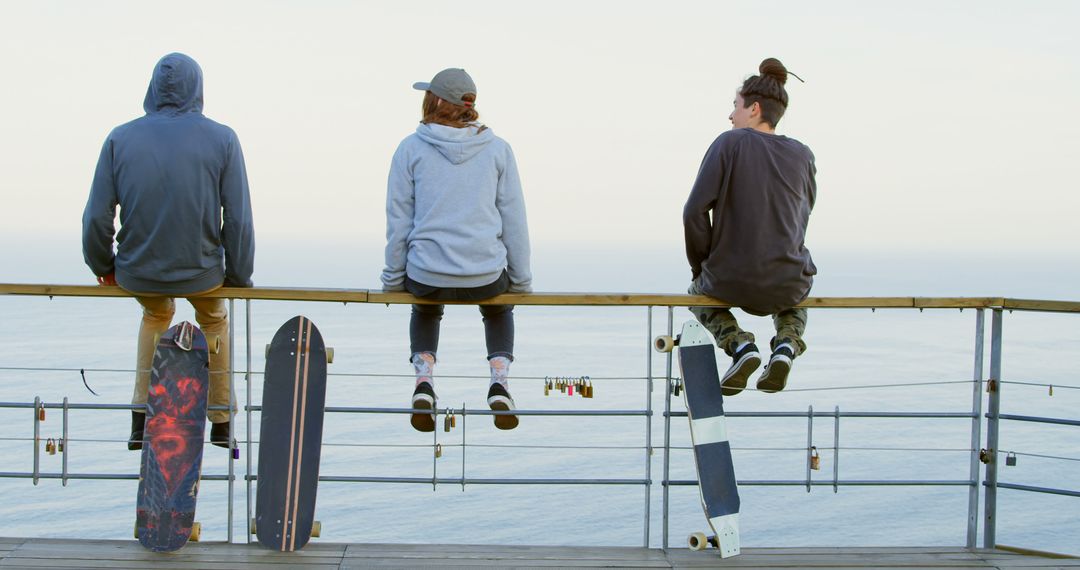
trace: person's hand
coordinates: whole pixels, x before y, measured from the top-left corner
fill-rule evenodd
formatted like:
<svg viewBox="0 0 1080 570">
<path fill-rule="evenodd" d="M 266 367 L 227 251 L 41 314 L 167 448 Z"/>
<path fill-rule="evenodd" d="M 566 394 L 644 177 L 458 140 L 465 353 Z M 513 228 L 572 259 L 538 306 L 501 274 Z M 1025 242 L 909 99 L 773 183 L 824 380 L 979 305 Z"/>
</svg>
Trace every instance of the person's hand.
<svg viewBox="0 0 1080 570">
<path fill-rule="evenodd" d="M 97 276 L 97 283 L 102 286 L 117 286 L 114 272 L 113 272 L 103 276 Z"/>
</svg>

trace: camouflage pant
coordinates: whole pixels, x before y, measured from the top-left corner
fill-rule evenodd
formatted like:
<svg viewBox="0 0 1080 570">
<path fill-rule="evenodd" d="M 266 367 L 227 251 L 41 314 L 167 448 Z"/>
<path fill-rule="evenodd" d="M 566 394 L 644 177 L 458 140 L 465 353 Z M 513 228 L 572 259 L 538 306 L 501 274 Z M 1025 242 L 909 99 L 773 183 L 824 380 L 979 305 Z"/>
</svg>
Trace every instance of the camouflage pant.
<svg viewBox="0 0 1080 570">
<path fill-rule="evenodd" d="M 755 335 L 740 328 L 736 319 L 729 309 L 714 307 L 690 307 L 690 311 L 697 319 L 715 338 L 718 346 L 729 355 L 733 355 L 738 346 L 745 342 L 755 343 Z M 777 332 L 770 342 L 770 347 L 774 349 L 778 345 L 784 342 L 790 342 L 795 348 L 795 357 L 806 350 L 806 345 L 802 338 L 806 328 L 807 312 L 805 308 L 791 308 L 773 315 L 773 323 Z M 705 295 L 694 280 L 688 289 L 688 293 L 694 295 Z"/>
</svg>

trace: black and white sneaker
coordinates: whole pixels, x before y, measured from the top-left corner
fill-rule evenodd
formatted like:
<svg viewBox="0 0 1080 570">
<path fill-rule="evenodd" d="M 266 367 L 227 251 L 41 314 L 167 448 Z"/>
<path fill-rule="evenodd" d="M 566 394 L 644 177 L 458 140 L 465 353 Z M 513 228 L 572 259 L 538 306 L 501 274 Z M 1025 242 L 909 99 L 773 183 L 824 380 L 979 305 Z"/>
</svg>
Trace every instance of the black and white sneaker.
<svg viewBox="0 0 1080 570">
<path fill-rule="evenodd" d="M 516 409 L 513 399 L 501 383 L 495 382 L 490 385 L 487 401 L 490 409 L 497 411 L 512 411 Z M 503 430 L 511 430 L 518 426 L 519 421 L 517 415 L 493 415 L 494 423 L 497 428 Z"/>
<path fill-rule="evenodd" d="M 773 352 L 762 374 L 755 385 L 760 392 L 773 393 L 783 390 L 786 386 L 787 379 L 794 359 L 794 352 L 791 346 L 785 343 L 778 346 Z"/>
<path fill-rule="evenodd" d="M 420 382 L 416 387 L 412 399 L 412 408 L 415 410 L 434 410 L 436 398 L 431 384 L 428 382 Z M 411 424 L 417 431 L 426 432 L 432 432 L 435 428 L 435 418 L 434 414 L 426 413 L 415 413 L 411 415 Z"/>
<path fill-rule="evenodd" d="M 727 396 L 735 396 L 746 387 L 749 376 L 761 365 L 761 356 L 755 343 L 748 343 L 732 357 L 734 361 L 721 379 L 722 395 Z"/>
</svg>

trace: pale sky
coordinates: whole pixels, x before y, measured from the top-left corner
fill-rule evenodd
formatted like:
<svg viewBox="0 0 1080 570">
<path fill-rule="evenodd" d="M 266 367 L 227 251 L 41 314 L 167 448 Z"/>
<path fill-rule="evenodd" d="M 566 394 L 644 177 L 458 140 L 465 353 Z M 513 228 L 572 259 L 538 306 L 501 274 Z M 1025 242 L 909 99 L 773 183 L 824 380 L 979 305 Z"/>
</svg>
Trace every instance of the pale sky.
<svg viewBox="0 0 1080 570">
<path fill-rule="evenodd" d="M 1080 2 L 587 2 L 298 2 L 1 2 L 0 25 L 2 134 L 0 138 L 0 231 L 11 249 L 59 239 L 78 251 L 81 216 L 98 153 L 110 128 L 137 117 L 153 66 L 163 54 L 177 50 L 193 56 L 204 70 L 205 114 L 236 129 L 245 151 L 259 239 L 340 243 L 336 258 L 383 244 L 386 175 L 392 152 L 417 124 L 422 94 L 410 87 L 446 67 L 464 67 L 477 81 L 480 119 L 511 144 L 519 161 L 534 247 L 575 242 L 629 251 L 642 242 L 682 255 L 681 210 L 706 147 L 726 129 L 734 91 L 765 57 L 777 57 L 807 82 L 788 81 L 791 104 L 777 131 L 807 143 L 817 155 L 819 196 L 807 242 L 813 252 L 845 251 L 1061 253 L 1066 263 L 1080 263 L 1076 234 L 1080 197 L 1074 165 L 1080 138 L 1080 38 Z M 379 266 L 370 268 L 370 286 L 376 286 Z"/>
</svg>

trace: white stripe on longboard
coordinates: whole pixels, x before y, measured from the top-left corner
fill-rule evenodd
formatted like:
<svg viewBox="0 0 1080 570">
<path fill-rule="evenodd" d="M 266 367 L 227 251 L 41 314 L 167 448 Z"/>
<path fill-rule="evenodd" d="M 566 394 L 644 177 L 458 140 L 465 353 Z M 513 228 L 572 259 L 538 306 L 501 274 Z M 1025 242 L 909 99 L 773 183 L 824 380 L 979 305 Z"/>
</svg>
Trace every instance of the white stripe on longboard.
<svg viewBox="0 0 1080 570">
<path fill-rule="evenodd" d="M 296 404 L 298 397 L 301 357 L 301 348 L 303 328 L 303 318 L 301 318 L 298 326 L 295 352 L 296 364 L 294 375 L 294 402 L 290 424 L 291 428 L 289 452 L 289 459 L 287 465 L 287 478 L 284 514 L 287 519 L 292 499 L 294 450 L 296 435 Z M 291 526 L 287 521 L 283 521 L 281 550 L 286 552 L 288 530 Z"/>
<path fill-rule="evenodd" d="M 290 551 L 295 550 L 295 544 L 297 536 L 297 526 L 296 522 L 299 500 L 299 489 L 303 456 L 304 433 L 306 425 L 306 401 L 309 373 L 311 334 L 312 322 L 307 320 L 306 340 L 303 352 L 304 356 L 303 385 L 301 392 L 301 400 L 298 405 L 300 410 L 299 436 L 299 447 L 297 453 L 296 475 L 294 480 L 295 490 L 293 498 L 292 513 L 288 518 L 292 524 L 292 531 L 290 537 Z"/>
<path fill-rule="evenodd" d="M 714 443 L 727 442 L 728 438 L 726 427 L 726 417 L 722 415 L 699 419 L 690 419 L 693 436 L 693 442 L 695 446 L 705 445 Z"/>
</svg>

